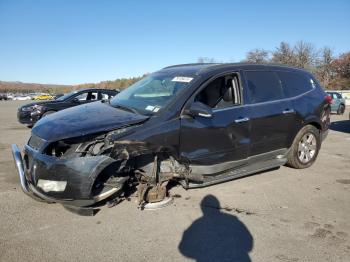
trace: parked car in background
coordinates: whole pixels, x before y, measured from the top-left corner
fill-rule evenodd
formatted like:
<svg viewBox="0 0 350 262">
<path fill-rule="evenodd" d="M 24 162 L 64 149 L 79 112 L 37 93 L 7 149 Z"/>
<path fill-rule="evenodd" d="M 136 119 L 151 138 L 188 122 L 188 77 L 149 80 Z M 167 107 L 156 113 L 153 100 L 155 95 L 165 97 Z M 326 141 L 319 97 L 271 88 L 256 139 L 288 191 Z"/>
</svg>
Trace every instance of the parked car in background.
<svg viewBox="0 0 350 262">
<path fill-rule="evenodd" d="M 343 114 L 345 112 L 346 106 L 345 100 L 340 93 L 336 92 L 327 91 L 327 94 L 331 96 L 332 98 L 331 108 L 331 112 L 336 113 L 339 115 Z"/>
<path fill-rule="evenodd" d="M 34 95 L 33 100 L 53 100 L 54 98 L 54 96 L 47 94 L 41 94 L 39 95 L 35 96 Z"/>
<path fill-rule="evenodd" d="M 31 100 L 31 96 L 27 95 L 17 95 L 13 97 L 12 100 L 18 100 L 20 101 Z"/>
<path fill-rule="evenodd" d="M 32 127 L 37 121 L 43 117 L 56 112 L 67 108 L 92 102 L 97 101 L 103 99 L 108 99 L 116 95 L 117 93 L 116 91 L 107 89 L 86 89 L 72 92 L 64 95 L 54 100 L 36 102 L 28 104 L 21 106 L 18 110 L 17 116 L 19 122 L 28 126 L 28 127 Z"/>
<path fill-rule="evenodd" d="M 36 93 L 29 93 L 28 96 L 30 96 L 33 101 L 35 99 L 33 98 L 37 96 L 41 94 Z"/>
<path fill-rule="evenodd" d="M 8 100 L 7 94 L 5 93 L 0 93 L 0 100 Z"/>
<path fill-rule="evenodd" d="M 168 202 L 167 186 L 170 181 L 180 183 L 185 189 L 203 187 L 227 181 L 284 165 L 299 169 L 309 167 L 315 162 L 322 143 L 328 132 L 330 121 L 329 115 L 330 109 L 329 98 L 313 75 L 304 70 L 282 66 L 245 64 L 188 64 L 168 67 L 149 75 L 118 94 L 113 99 L 67 109 L 40 120 L 33 128 L 31 136 L 24 150 L 24 162 L 17 146 L 13 145 L 12 150 L 24 192 L 45 201 L 62 203 L 67 209 L 83 212 L 92 211 L 103 203 L 119 203 L 130 189 L 138 191 L 138 203 L 141 208 L 160 206 Z M 90 91 L 83 97 L 91 97 L 91 92 L 98 95 L 101 91 Z M 26 111 L 28 106 L 18 112 Z M 78 101 L 76 96 L 73 102 Z"/>
<path fill-rule="evenodd" d="M 13 99 L 15 95 L 12 93 L 7 93 L 7 98 L 8 100 L 12 100 Z"/>
</svg>

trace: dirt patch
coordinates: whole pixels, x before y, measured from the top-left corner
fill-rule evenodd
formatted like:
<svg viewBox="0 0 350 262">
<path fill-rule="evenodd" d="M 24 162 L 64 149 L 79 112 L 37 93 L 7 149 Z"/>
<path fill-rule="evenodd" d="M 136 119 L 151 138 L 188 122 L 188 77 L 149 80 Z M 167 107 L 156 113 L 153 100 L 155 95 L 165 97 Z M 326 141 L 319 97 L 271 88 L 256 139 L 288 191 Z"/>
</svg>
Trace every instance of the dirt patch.
<svg viewBox="0 0 350 262">
<path fill-rule="evenodd" d="M 276 255 L 275 257 L 280 260 L 282 261 L 291 262 L 296 262 L 300 260 L 297 258 L 290 258 L 285 255 L 281 254 L 282 255 Z"/>
<path fill-rule="evenodd" d="M 327 237 L 327 236 L 332 234 L 332 232 L 328 230 L 321 228 L 317 228 L 314 233 L 314 234 L 311 235 L 311 237 L 315 238 L 319 238 L 323 239 Z"/>
<path fill-rule="evenodd" d="M 319 227 L 321 225 L 319 223 L 313 222 L 306 222 L 304 225 L 305 228 L 308 229 L 309 229 L 313 230 L 315 227 Z"/>
<path fill-rule="evenodd" d="M 342 244 L 346 242 L 345 240 L 333 235 L 329 237 L 330 242 L 331 240 L 330 244 L 337 246 L 338 245 Z"/>
<path fill-rule="evenodd" d="M 350 184 L 350 179 L 340 179 L 336 180 L 336 182 L 343 184 Z"/>
<path fill-rule="evenodd" d="M 344 232 L 340 231 L 341 232 L 336 232 L 336 235 L 341 238 L 347 238 L 348 236 L 348 234 Z"/>
<path fill-rule="evenodd" d="M 221 210 L 225 210 L 226 211 L 231 212 L 231 211 L 236 213 L 239 214 L 251 215 L 255 215 L 257 213 L 240 208 L 230 207 L 228 206 L 220 207 L 208 205 L 205 205 L 205 207 L 210 208 Z"/>
<path fill-rule="evenodd" d="M 284 223 L 290 223 L 291 221 L 287 219 L 281 218 L 280 221 Z"/>
<path fill-rule="evenodd" d="M 175 194 L 171 196 L 174 198 L 179 198 L 183 197 L 179 194 Z"/>
<path fill-rule="evenodd" d="M 324 228 L 327 229 L 332 230 L 330 229 L 334 229 L 334 226 L 330 224 L 324 224 Z"/>
</svg>

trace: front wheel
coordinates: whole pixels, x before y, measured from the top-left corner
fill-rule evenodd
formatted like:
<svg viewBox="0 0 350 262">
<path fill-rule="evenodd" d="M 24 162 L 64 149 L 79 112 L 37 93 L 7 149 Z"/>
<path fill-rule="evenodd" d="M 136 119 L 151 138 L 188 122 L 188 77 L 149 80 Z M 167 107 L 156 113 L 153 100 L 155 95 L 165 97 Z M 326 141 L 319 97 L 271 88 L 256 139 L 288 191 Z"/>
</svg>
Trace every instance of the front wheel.
<svg viewBox="0 0 350 262">
<path fill-rule="evenodd" d="M 321 144 L 320 134 L 319 130 L 315 127 L 311 125 L 307 125 L 301 129 L 295 138 L 288 154 L 287 161 L 287 165 L 291 167 L 299 169 L 306 168 L 312 165 L 315 161 L 317 157 Z"/>
</svg>

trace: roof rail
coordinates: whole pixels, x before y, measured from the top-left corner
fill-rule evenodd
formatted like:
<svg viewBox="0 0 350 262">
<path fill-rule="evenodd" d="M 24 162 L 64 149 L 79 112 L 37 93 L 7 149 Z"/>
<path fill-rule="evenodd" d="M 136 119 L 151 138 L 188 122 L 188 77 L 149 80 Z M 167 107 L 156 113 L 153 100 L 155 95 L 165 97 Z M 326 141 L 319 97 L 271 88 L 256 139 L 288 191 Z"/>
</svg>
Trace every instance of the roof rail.
<svg viewBox="0 0 350 262">
<path fill-rule="evenodd" d="M 221 63 L 188 63 L 186 64 L 180 64 L 169 66 L 162 68 L 163 69 L 171 68 L 175 67 L 186 66 L 191 66 L 206 65 L 217 65 Z"/>
</svg>

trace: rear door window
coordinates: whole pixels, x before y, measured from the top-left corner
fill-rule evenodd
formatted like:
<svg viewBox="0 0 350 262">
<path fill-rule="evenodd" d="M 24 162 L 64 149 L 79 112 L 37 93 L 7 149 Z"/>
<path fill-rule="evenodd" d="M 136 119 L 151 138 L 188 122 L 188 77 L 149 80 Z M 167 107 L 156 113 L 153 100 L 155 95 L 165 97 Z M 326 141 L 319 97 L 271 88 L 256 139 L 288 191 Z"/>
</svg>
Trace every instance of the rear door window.
<svg viewBox="0 0 350 262">
<path fill-rule="evenodd" d="M 284 98 L 280 82 L 274 72 L 266 71 L 246 71 L 245 74 L 248 83 L 247 94 L 249 98 L 251 104 L 254 103 L 267 102 L 277 100 Z"/>
<path fill-rule="evenodd" d="M 276 72 L 276 73 L 280 80 L 282 84 L 283 90 L 286 97 L 294 97 L 300 95 L 309 91 L 313 88 L 313 81 L 310 77 L 310 79 L 305 76 L 301 74 L 291 72 L 277 71 Z"/>
</svg>

